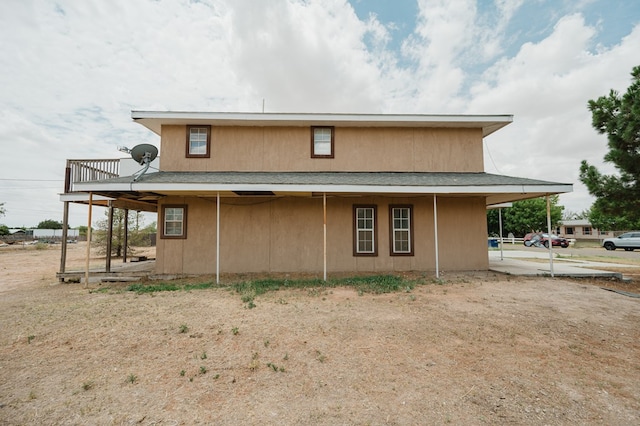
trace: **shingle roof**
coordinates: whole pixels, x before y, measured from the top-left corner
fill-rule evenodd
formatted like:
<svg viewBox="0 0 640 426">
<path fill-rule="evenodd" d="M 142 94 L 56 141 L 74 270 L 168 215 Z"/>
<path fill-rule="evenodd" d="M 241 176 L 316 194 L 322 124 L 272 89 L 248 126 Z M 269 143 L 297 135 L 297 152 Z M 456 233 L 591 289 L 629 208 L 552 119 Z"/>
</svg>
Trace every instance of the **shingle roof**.
<svg viewBox="0 0 640 426">
<path fill-rule="evenodd" d="M 422 187 L 437 186 L 511 186 L 515 185 L 554 186 L 568 184 L 485 173 L 419 172 L 156 172 L 143 175 L 136 183 L 141 184 L 206 184 L 245 185 L 249 184 L 264 185 L 328 185 L 401 186 L 418 186 Z M 101 181 L 106 184 L 131 182 L 131 177 L 122 177 Z"/>
</svg>

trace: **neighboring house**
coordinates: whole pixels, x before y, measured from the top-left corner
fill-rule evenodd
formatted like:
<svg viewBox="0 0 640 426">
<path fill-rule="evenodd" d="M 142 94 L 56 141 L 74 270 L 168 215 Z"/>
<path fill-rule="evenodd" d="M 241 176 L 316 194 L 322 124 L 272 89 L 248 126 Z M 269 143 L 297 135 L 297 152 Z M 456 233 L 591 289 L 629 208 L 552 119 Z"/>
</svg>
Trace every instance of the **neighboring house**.
<svg viewBox="0 0 640 426">
<path fill-rule="evenodd" d="M 577 240 L 601 240 L 615 236 L 613 231 L 602 230 L 592 227 L 589 221 L 585 219 L 579 219 L 575 220 L 565 220 L 561 221 L 558 232 L 567 238 L 573 238 Z"/>
<path fill-rule="evenodd" d="M 101 167 L 91 162 L 89 178 L 82 178 L 86 160 L 68 160 L 67 191 L 60 198 L 66 202 L 86 202 L 90 190 L 94 204 L 158 212 L 158 230 L 156 270 L 157 274 L 197 274 L 263 272 L 349 272 L 486 270 L 488 266 L 486 209 L 488 205 L 572 191 L 573 185 L 484 173 L 482 139 L 512 122 L 511 115 L 416 115 L 154 112 L 134 111 L 133 119 L 161 137 L 159 170 L 150 170 L 135 181 L 113 169 L 100 173 Z"/>
</svg>

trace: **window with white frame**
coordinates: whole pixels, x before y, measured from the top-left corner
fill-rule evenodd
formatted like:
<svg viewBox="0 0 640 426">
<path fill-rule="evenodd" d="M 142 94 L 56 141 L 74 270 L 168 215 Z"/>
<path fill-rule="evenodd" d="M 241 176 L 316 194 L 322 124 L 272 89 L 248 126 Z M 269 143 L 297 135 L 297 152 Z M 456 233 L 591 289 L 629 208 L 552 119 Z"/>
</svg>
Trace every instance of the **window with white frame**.
<svg viewBox="0 0 640 426">
<path fill-rule="evenodd" d="M 585 227 L 587 226 L 583 227 L 583 234 L 586 235 L 591 235 L 592 233 L 592 228 L 590 227 Z"/>
<path fill-rule="evenodd" d="M 373 256 L 377 255 L 376 215 L 376 206 L 372 205 L 363 206 L 361 205 L 354 205 L 354 256 Z"/>
<path fill-rule="evenodd" d="M 163 225 L 161 237 L 163 238 L 186 238 L 186 229 L 187 207 L 186 205 L 167 205 L 162 207 L 162 221 Z"/>
<path fill-rule="evenodd" d="M 334 127 L 311 127 L 311 158 L 334 158 Z"/>
<path fill-rule="evenodd" d="M 413 255 L 413 222 L 412 213 L 413 207 L 410 205 L 389 205 L 390 215 L 390 255 Z"/>
<path fill-rule="evenodd" d="M 566 232 L 564 232 L 568 235 L 573 235 L 574 233 L 574 228 L 572 227 L 566 227 Z"/>
<path fill-rule="evenodd" d="M 187 150 L 186 157 L 195 157 L 210 158 L 210 142 L 211 126 L 187 126 Z"/>
</svg>

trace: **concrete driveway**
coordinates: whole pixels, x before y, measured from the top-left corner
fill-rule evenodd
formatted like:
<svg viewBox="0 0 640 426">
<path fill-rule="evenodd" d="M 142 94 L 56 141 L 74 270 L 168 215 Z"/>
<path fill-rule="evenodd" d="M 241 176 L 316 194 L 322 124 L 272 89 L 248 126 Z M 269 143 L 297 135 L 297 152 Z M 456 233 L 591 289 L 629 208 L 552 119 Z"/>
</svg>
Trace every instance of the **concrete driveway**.
<svg viewBox="0 0 640 426">
<path fill-rule="evenodd" d="M 505 245 L 504 251 L 489 249 L 489 270 L 513 275 L 532 276 L 584 277 L 613 277 L 623 279 L 622 273 L 606 271 L 598 268 L 635 268 L 639 266 L 617 263 L 614 258 L 610 261 L 590 261 L 582 260 L 577 256 L 601 256 L 627 258 L 639 258 L 640 252 L 626 252 L 622 250 L 611 251 L 595 248 L 583 248 L 579 249 L 571 248 L 556 248 L 552 250 L 553 262 L 550 262 L 549 250 L 543 248 Z"/>
</svg>

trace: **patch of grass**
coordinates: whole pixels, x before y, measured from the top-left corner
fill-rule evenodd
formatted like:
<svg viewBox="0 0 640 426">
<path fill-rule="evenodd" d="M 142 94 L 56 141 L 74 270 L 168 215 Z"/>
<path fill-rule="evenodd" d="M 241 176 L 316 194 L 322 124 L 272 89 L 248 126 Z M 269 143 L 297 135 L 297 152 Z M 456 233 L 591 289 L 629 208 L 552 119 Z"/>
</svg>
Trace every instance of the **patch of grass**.
<svg viewBox="0 0 640 426">
<path fill-rule="evenodd" d="M 94 382 L 92 381 L 87 381 L 83 383 L 82 388 L 85 391 L 87 391 L 93 388 L 94 386 Z"/>
<path fill-rule="evenodd" d="M 274 372 L 285 372 L 285 368 L 283 367 L 279 367 L 276 365 L 272 363 L 266 363 L 267 367 L 271 368 Z"/>
<path fill-rule="evenodd" d="M 414 282 L 395 275 L 376 275 L 372 276 L 362 276 L 332 279 L 325 282 L 321 278 L 310 279 L 278 279 L 272 278 L 249 281 L 244 281 L 230 285 L 232 290 L 241 295 L 241 300 L 250 308 L 255 306 L 254 301 L 255 297 L 262 295 L 268 292 L 277 291 L 281 289 L 306 289 L 309 295 L 316 296 L 323 294 L 327 294 L 327 289 L 342 286 L 352 287 L 361 295 L 366 293 L 379 294 L 403 291 L 411 291 L 415 284 Z"/>
<path fill-rule="evenodd" d="M 232 333 L 233 335 L 237 335 L 239 334 L 239 330 L 238 327 L 234 327 L 233 329 L 232 327 Z"/>
<path fill-rule="evenodd" d="M 129 286 L 125 290 L 135 292 L 138 294 L 152 293 L 168 291 L 183 291 L 200 290 L 212 288 L 213 284 L 212 282 L 194 283 L 190 283 L 184 284 L 168 282 L 162 282 L 164 283 L 150 284 L 136 283 Z"/>
<path fill-rule="evenodd" d="M 27 339 L 29 345 L 35 338 L 35 335 L 29 335 Z"/>
<path fill-rule="evenodd" d="M 206 352 L 203 352 L 200 356 L 200 357 L 202 360 L 207 359 L 207 355 Z"/>
<path fill-rule="evenodd" d="M 180 374 L 181 377 L 184 377 L 186 373 L 187 372 L 183 369 L 184 370 L 181 370 L 179 374 Z"/>
<path fill-rule="evenodd" d="M 177 291 L 181 289 L 178 285 L 171 283 L 163 283 L 148 285 L 138 283 L 128 286 L 126 290 L 134 292 L 138 294 L 151 293 L 167 291 Z"/>
<path fill-rule="evenodd" d="M 179 328 L 179 332 L 182 333 L 187 333 L 189 329 L 187 325 L 185 324 L 181 324 Z"/>
<path fill-rule="evenodd" d="M 130 373 L 126 380 L 126 382 L 132 384 L 136 383 L 138 379 L 136 375 Z"/>
<path fill-rule="evenodd" d="M 89 292 L 90 294 L 99 293 L 109 293 L 111 289 L 111 288 L 107 286 L 108 287 L 101 287 L 94 289 L 90 289 Z"/>
<path fill-rule="evenodd" d="M 206 374 L 207 370 L 208 369 L 204 366 L 200 366 L 200 374 Z"/>
</svg>

